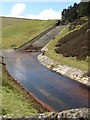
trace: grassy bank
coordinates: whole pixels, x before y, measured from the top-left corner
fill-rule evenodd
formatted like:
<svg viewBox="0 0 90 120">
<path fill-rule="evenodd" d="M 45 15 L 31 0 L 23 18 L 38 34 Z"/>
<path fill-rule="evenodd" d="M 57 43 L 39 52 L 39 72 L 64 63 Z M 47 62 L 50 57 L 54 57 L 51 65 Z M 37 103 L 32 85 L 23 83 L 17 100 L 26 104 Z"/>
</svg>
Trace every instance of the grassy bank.
<svg viewBox="0 0 90 120">
<path fill-rule="evenodd" d="M 46 50 L 46 55 L 52 59 L 57 61 L 61 63 L 62 64 L 66 64 L 70 66 L 78 68 L 82 70 L 88 70 L 88 58 L 85 60 L 79 61 L 75 58 L 77 57 L 65 57 L 61 54 L 57 54 L 54 49 L 56 49 L 56 47 L 55 47 L 59 40 L 63 37 L 69 34 L 69 33 L 73 33 L 72 32 L 81 28 L 86 24 L 88 23 L 85 23 L 81 25 L 76 25 L 74 29 L 70 30 L 69 27 L 70 29 L 70 25 L 66 26 L 63 30 L 56 38 L 51 41 L 50 42 L 47 46 L 48 50 L 47 52 Z M 84 19 L 83 17 L 82 19 Z"/>
<path fill-rule="evenodd" d="M 47 111 L 46 108 L 45 108 L 34 99 L 26 90 L 21 87 L 23 86 L 19 86 L 21 85 L 17 83 L 13 78 L 13 77 L 10 76 L 5 67 L 6 66 L 2 66 L 2 115 L 4 116 L 13 117 L 11 118 L 19 117 L 28 116 L 36 114 Z"/>
<path fill-rule="evenodd" d="M 5 49 L 16 48 L 31 40 L 33 38 L 41 33 L 50 27 L 55 24 L 55 20 L 35 20 L 25 19 L 13 18 L 9 18 L 3 17 L 2 20 L 2 48 Z"/>
</svg>

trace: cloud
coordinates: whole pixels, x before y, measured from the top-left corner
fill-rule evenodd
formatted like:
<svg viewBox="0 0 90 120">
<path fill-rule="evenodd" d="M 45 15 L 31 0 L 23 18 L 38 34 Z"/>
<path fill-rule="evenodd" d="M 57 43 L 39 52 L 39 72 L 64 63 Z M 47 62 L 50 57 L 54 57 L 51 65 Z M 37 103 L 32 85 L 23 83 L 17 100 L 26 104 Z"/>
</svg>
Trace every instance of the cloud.
<svg viewBox="0 0 90 120">
<path fill-rule="evenodd" d="M 48 9 L 46 9 L 42 11 L 37 15 L 31 14 L 25 15 L 25 13 L 26 5 L 23 3 L 16 3 L 12 8 L 12 9 L 9 15 L 5 15 L 8 17 L 15 17 L 22 18 L 35 19 L 45 20 L 52 19 L 61 19 L 61 11 L 59 11 L 57 12 L 50 8 Z"/>
<path fill-rule="evenodd" d="M 32 19 L 39 19 L 43 20 L 54 19 L 61 19 L 61 11 L 57 12 L 52 9 L 47 9 L 43 11 L 39 14 L 37 15 L 30 15 L 30 13 L 27 17 L 27 18 Z"/>
<path fill-rule="evenodd" d="M 22 17 L 20 18 L 24 17 L 24 14 L 26 7 L 27 6 L 23 3 L 18 3 L 16 4 L 12 7 L 11 14 L 6 16 L 15 17 Z"/>
</svg>

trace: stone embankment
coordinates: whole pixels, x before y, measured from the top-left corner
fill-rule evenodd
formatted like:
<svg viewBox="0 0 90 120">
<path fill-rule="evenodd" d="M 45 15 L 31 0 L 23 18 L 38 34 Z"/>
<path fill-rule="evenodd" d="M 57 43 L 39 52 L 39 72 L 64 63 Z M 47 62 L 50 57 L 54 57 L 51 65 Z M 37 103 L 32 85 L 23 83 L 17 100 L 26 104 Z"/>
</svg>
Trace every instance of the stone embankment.
<svg viewBox="0 0 90 120">
<path fill-rule="evenodd" d="M 41 120 L 61 120 L 67 118 L 67 120 L 71 118 L 78 118 L 78 119 L 82 118 L 84 120 L 84 119 L 88 119 L 89 114 L 89 110 L 87 108 L 83 108 L 81 109 L 76 109 L 66 110 L 59 113 L 49 112 L 41 114 L 36 116 L 35 118 L 39 118 Z M 32 118 L 33 118 L 33 117 L 32 116 Z M 32 119 L 31 118 L 31 120 L 32 120 Z"/>
<path fill-rule="evenodd" d="M 90 87 L 90 80 L 89 80 L 87 71 L 83 71 L 79 69 L 75 68 L 72 67 L 67 65 L 63 65 L 59 62 L 53 60 L 45 55 L 43 55 L 43 53 L 39 55 L 38 58 L 39 62 L 45 66 L 46 67 L 55 72 L 65 76 L 72 79 L 73 80 L 77 81 L 85 85 Z"/>
<path fill-rule="evenodd" d="M 89 113 L 89 108 L 78 108 L 80 109 L 76 109 L 66 110 L 58 113 L 52 112 L 48 112 L 33 116 L 21 118 L 12 118 L 14 119 L 8 118 L 4 118 L 3 116 L 2 120 L 70 120 L 74 119 L 81 120 L 89 120 L 90 112 Z"/>
</svg>

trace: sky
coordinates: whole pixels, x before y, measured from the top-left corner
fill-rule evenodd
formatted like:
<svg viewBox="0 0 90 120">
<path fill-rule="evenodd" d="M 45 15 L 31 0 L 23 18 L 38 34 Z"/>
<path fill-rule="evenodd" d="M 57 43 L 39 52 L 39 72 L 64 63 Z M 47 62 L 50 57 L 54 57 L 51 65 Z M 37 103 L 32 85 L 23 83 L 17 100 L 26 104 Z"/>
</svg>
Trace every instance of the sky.
<svg viewBox="0 0 90 120">
<path fill-rule="evenodd" d="M 51 19 L 61 19 L 61 11 L 65 8 L 69 7 L 69 6 L 74 4 L 76 1 L 76 3 L 79 3 L 79 0 L 77 0 L 74 2 L 2 2 L 0 5 L 1 10 L 0 11 L 0 16 L 15 17 L 21 18 L 36 19 L 46 20 Z"/>
</svg>

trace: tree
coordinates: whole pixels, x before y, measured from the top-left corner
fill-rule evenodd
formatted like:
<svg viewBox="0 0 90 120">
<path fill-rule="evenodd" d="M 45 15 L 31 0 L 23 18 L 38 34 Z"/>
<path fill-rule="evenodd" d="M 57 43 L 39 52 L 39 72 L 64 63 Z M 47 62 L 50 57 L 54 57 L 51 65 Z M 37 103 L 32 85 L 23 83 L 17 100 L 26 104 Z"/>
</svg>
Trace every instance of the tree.
<svg viewBox="0 0 90 120">
<path fill-rule="evenodd" d="M 88 16 L 88 14 L 90 11 L 90 5 L 89 7 L 90 2 L 82 2 L 78 4 L 76 3 L 75 2 L 73 6 L 69 6 L 67 9 L 63 9 L 62 14 L 62 18 L 65 22 L 66 21 L 72 22 L 79 18 L 84 16 Z"/>
<path fill-rule="evenodd" d="M 81 2 L 78 7 L 78 16 L 81 17 L 89 15 L 88 14 L 88 6 L 89 2 Z"/>
</svg>

